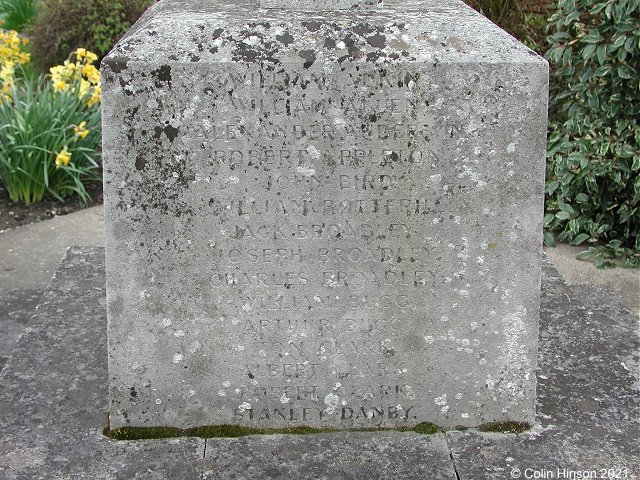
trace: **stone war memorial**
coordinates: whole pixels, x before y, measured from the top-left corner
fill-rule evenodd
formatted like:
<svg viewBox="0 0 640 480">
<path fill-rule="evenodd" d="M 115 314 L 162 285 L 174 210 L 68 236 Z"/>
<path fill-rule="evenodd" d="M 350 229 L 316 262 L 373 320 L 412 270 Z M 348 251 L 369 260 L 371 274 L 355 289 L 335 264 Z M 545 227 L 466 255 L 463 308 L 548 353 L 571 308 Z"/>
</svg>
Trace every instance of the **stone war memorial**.
<svg viewBox="0 0 640 480">
<path fill-rule="evenodd" d="M 206 2 L 165 0 L 151 9 L 103 62 L 103 107 L 110 428 L 164 426 L 184 428 L 226 424 L 265 428 L 305 426 L 336 429 L 399 428 L 430 422 L 444 428 L 474 427 L 491 422 L 534 422 L 537 359 L 548 78 L 548 63 L 458 0 L 359 1 L 227 0 Z"/>
</svg>

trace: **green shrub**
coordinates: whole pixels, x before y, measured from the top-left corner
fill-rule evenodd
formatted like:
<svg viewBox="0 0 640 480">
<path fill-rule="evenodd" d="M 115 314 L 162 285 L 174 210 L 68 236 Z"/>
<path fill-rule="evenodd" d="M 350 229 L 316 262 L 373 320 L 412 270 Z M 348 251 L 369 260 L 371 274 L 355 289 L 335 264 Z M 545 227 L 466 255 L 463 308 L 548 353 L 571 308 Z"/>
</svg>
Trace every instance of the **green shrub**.
<svg viewBox="0 0 640 480">
<path fill-rule="evenodd" d="M 23 201 L 28 205 L 43 199 L 46 193 L 59 200 L 77 194 L 84 204 L 90 199 L 85 187 L 87 181 L 99 181 L 100 110 L 98 102 L 88 106 L 95 94 L 94 90 L 81 87 L 80 80 L 74 81 L 65 88 L 60 84 L 56 92 L 49 77 L 40 76 L 35 82 L 25 81 L 14 87 L 11 101 L 0 102 L 0 178 L 13 202 Z M 71 68 L 71 61 L 65 65 L 69 70 L 84 66 L 80 61 Z"/>
<path fill-rule="evenodd" d="M 485 16 L 532 49 L 540 53 L 544 51 L 546 46 L 545 37 L 546 21 L 545 14 L 547 13 L 543 2 L 539 5 L 537 11 L 531 11 L 524 7 L 521 0 L 464 0 L 467 4 Z"/>
<path fill-rule="evenodd" d="M 594 256 L 598 266 L 609 266 L 616 257 L 622 259 L 626 266 L 640 266 L 640 113 L 640 0 L 559 0 L 558 11 L 551 16 L 549 26 L 551 47 L 546 55 L 552 65 L 553 81 L 546 189 L 546 243 L 553 244 L 552 231 L 560 241 L 568 241 L 575 245 L 586 243 L 593 247 L 581 257 Z"/>
<path fill-rule="evenodd" d="M 67 56 L 68 52 L 83 47 L 92 51 L 102 58 L 124 34 L 154 0 L 86 0 L 82 1 L 72 0 L 41 0 L 37 19 L 33 31 L 33 52 L 36 60 L 41 67 L 46 69 L 53 65 L 61 63 Z"/>
<path fill-rule="evenodd" d="M 37 0 L 0 0 L 0 19 L 3 23 L 2 27 L 8 30 L 13 30 L 21 32 L 27 27 L 31 26 L 35 20 L 37 11 L 36 6 Z"/>
</svg>

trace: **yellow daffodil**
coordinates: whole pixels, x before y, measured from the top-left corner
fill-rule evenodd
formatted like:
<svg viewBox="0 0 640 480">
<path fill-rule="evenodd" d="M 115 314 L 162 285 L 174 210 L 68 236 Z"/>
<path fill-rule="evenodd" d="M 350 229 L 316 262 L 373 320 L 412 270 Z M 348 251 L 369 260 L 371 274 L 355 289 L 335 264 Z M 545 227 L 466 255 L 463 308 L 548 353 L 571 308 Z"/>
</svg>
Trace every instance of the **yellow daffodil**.
<svg viewBox="0 0 640 480">
<path fill-rule="evenodd" d="M 66 145 L 61 151 L 57 154 L 55 162 L 57 168 L 60 168 L 62 166 L 67 166 L 70 162 L 72 155 L 68 150 Z"/>
<path fill-rule="evenodd" d="M 14 66 L 13 62 L 5 62 L 0 69 L 0 79 L 4 82 L 12 80 L 15 72 L 14 70 Z"/>
<path fill-rule="evenodd" d="M 101 86 L 97 86 L 93 88 L 93 91 L 87 102 L 87 105 L 91 107 L 92 106 L 100 103 L 101 99 Z"/>
<path fill-rule="evenodd" d="M 30 54 L 26 52 L 21 52 L 21 45 L 26 45 L 29 41 L 25 38 L 21 38 L 17 32 L 13 30 L 6 30 L 0 29 L 0 102 L 11 101 L 15 82 L 15 66 L 30 62 Z"/>
<path fill-rule="evenodd" d="M 79 125 L 73 127 L 74 131 L 74 134 L 76 138 L 84 139 L 85 138 L 89 135 L 90 131 L 90 130 L 86 129 L 86 121 L 82 121 Z"/>
<path fill-rule="evenodd" d="M 83 79 L 80 79 L 80 81 L 78 89 L 78 95 L 81 99 L 85 97 L 89 92 L 91 88 L 91 84 L 87 81 Z"/>
<path fill-rule="evenodd" d="M 66 75 L 70 77 L 74 76 L 76 74 L 77 66 L 75 63 L 72 63 L 67 60 L 66 60 L 63 65 L 62 71 L 64 75 Z"/>
<path fill-rule="evenodd" d="M 98 56 L 95 54 L 91 52 L 87 51 L 86 56 L 86 60 L 88 64 L 91 64 L 98 60 Z"/>
<path fill-rule="evenodd" d="M 100 83 L 100 73 L 98 69 L 94 66 L 90 64 L 82 66 L 82 74 L 92 85 L 96 85 Z"/>
<path fill-rule="evenodd" d="M 68 84 L 65 82 L 61 80 L 59 80 L 54 82 L 53 81 L 53 85 L 54 91 L 59 92 L 60 92 L 64 91 L 68 89 Z"/>
<path fill-rule="evenodd" d="M 11 101 L 13 93 L 14 81 L 14 66 L 13 62 L 7 62 L 1 66 L 0 71 L 0 102 Z"/>
<path fill-rule="evenodd" d="M 70 60 L 66 60 L 63 65 L 59 65 L 51 68 L 50 70 L 52 86 L 55 92 L 65 91 L 71 89 L 77 93 L 79 98 L 86 99 L 87 106 L 92 106 L 100 103 L 101 99 L 101 92 L 100 88 L 101 78 L 100 71 L 92 63 L 98 60 L 97 55 L 83 48 L 78 48 L 74 53 L 76 59 L 75 63 Z"/>
</svg>

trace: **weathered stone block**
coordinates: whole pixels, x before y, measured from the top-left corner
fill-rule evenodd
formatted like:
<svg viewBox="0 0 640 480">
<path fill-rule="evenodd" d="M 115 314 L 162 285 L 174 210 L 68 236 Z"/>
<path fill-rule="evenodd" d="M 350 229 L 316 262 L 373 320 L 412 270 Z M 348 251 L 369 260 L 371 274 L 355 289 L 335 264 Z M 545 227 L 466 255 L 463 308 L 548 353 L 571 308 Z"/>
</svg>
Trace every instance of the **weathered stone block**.
<svg viewBox="0 0 640 480">
<path fill-rule="evenodd" d="M 388 1 L 382 9 L 307 12 L 257 8 L 254 1 L 202 2 L 166 0 L 153 7 L 104 61 L 104 144 L 111 427 L 150 425 L 188 426 L 233 423 L 257 426 L 317 425 L 343 428 L 410 425 L 426 421 L 449 427 L 504 420 L 533 421 L 534 408 L 544 176 L 547 81 L 547 63 L 458 0 Z"/>
<path fill-rule="evenodd" d="M 382 0 L 260 0 L 260 6 L 263 8 L 287 8 L 291 10 L 317 10 L 340 9 L 352 9 L 378 7 L 382 6 Z"/>
</svg>

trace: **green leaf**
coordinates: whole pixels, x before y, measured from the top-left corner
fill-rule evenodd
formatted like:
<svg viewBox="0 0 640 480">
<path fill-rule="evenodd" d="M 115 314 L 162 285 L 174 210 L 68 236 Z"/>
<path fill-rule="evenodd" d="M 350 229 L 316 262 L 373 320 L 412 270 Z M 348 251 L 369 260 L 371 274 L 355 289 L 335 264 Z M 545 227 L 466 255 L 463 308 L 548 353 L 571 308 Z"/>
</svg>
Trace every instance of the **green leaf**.
<svg viewBox="0 0 640 480">
<path fill-rule="evenodd" d="M 561 210 L 567 213 L 572 216 L 575 215 L 575 212 L 571 205 L 567 204 L 563 202 L 559 202 L 559 205 L 558 205 Z"/>
<path fill-rule="evenodd" d="M 598 43 L 604 40 L 604 37 L 597 33 L 593 33 L 593 32 L 583 38 L 582 41 L 584 43 L 593 44 Z"/>
<path fill-rule="evenodd" d="M 587 251 L 580 252 L 580 253 L 576 255 L 576 259 L 581 260 L 585 260 L 589 259 L 593 256 L 593 252 L 591 250 L 587 250 Z"/>
<path fill-rule="evenodd" d="M 606 58 L 607 54 L 607 45 L 605 44 L 600 44 L 602 45 L 598 45 L 596 52 L 597 54 L 598 62 L 602 65 L 604 62 Z"/>
<path fill-rule="evenodd" d="M 567 220 L 571 218 L 571 214 L 565 211 L 561 211 L 555 214 L 556 218 L 560 219 L 561 220 Z"/>
<path fill-rule="evenodd" d="M 619 49 L 616 56 L 619 62 L 624 62 L 626 59 L 627 55 L 627 51 L 623 49 Z"/>
<path fill-rule="evenodd" d="M 587 234 L 583 233 L 578 235 L 569 243 L 572 245 L 579 245 L 583 243 L 589 239 L 591 237 Z"/>
<path fill-rule="evenodd" d="M 592 44 L 590 44 L 585 47 L 582 51 L 582 59 L 587 60 L 592 56 L 596 49 L 596 45 Z"/>
<path fill-rule="evenodd" d="M 545 231 L 544 234 L 544 244 L 550 247 L 554 247 L 556 246 L 555 241 L 551 232 L 547 231 Z"/>
<path fill-rule="evenodd" d="M 617 72 L 620 77 L 625 79 L 629 79 L 633 78 L 634 73 L 632 69 L 626 65 L 622 65 L 618 67 Z"/>
<path fill-rule="evenodd" d="M 616 36 L 610 47 L 611 50 L 616 50 L 622 46 L 623 45 L 624 45 L 627 38 L 625 35 L 618 35 L 620 36 Z"/>
<path fill-rule="evenodd" d="M 545 227 L 549 225 L 553 220 L 555 218 L 554 214 L 548 213 L 544 215 L 544 225 Z"/>
<path fill-rule="evenodd" d="M 552 194 L 556 191 L 560 184 L 560 182 L 556 180 L 553 181 L 547 184 L 546 189 L 546 193 L 551 194 Z"/>
</svg>

